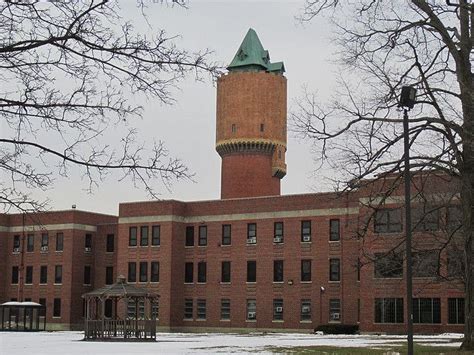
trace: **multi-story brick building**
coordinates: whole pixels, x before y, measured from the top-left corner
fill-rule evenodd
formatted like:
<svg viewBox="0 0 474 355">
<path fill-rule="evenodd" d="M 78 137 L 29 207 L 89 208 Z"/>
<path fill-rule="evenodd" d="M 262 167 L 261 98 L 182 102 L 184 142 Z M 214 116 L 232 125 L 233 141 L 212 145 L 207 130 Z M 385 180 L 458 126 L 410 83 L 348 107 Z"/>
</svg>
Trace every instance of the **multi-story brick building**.
<svg viewBox="0 0 474 355">
<path fill-rule="evenodd" d="M 326 323 L 360 324 L 361 331 L 403 332 L 406 326 L 403 255 L 400 251 L 403 242 L 402 194 L 393 175 L 379 181 L 367 181 L 349 193 L 320 193 L 280 196 L 280 180 L 286 175 L 286 81 L 283 63 L 272 63 L 254 31 L 250 30 L 229 67 L 229 72 L 217 81 L 217 150 L 222 158 L 221 200 L 186 202 L 171 200 L 120 204 L 118 217 L 74 210 L 32 214 L 0 214 L 0 302 L 11 300 L 31 300 L 46 303 L 49 328 L 81 327 L 83 312 L 81 294 L 114 281 L 122 273 L 130 282 L 150 288 L 160 295 L 158 318 L 161 327 L 175 329 L 311 329 Z M 442 175 L 419 174 L 414 183 L 417 206 L 436 206 L 416 219 L 414 246 L 419 255 L 414 284 L 415 314 L 415 330 L 422 332 L 462 331 L 463 315 L 463 293 L 461 284 L 452 280 L 453 258 L 449 258 L 445 234 L 455 215 L 456 184 Z M 430 184 L 417 184 L 429 178 Z"/>
</svg>

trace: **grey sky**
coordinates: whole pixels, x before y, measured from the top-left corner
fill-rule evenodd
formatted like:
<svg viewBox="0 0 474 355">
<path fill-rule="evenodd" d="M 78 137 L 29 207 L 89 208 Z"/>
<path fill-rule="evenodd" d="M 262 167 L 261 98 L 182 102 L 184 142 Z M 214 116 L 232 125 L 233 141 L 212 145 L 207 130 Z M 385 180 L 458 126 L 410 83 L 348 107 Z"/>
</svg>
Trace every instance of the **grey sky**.
<svg viewBox="0 0 474 355">
<path fill-rule="evenodd" d="M 272 61 L 284 61 L 288 80 L 288 109 L 292 107 L 294 99 L 301 94 L 303 85 L 307 85 L 310 89 L 318 92 L 322 99 L 327 98 L 334 87 L 336 67 L 332 62 L 334 49 L 331 45 L 329 28 L 322 18 L 304 26 L 295 21 L 304 1 L 207 1 L 191 0 L 188 10 L 158 4 L 150 0 L 145 13 L 156 31 L 162 27 L 169 35 L 180 34 L 177 44 L 190 50 L 209 48 L 215 52 L 211 58 L 223 64 L 230 62 L 250 26 L 256 30 L 265 48 L 269 50 Z M 176 103 L 171 106 L 165 106 L 153 101 L 139 102 L 145 106 L 144 118 L 131 124 L 137 128 L 144 142 L 152 143 L 154 139 L 164 141 L 172 156 L 180 157 L 195 174 L 195 182 L 185 181 L 174 184 L 170 193 L 160 185 L 161 198 L 185 200 L 218 199 L 220 195 L 220 158 L 214 149 L 215 139 L 215 104 L 216 90 L 209 77 L 198 83 L 191 78 L 180 85 L 180 90 L 175 92 Z M 127 183 L 119 183 L 116 176 L 111 176 L 91 195 L 84 192 L 87 183 L 81 180 L 80 174 L 72 171 L 68 180 L 57 178 L 54 189 L 36 193 L 35 197 L 51 199 L 50 206 L 54 209 L 69 209 L 73 203 L 80 209 L 117 214 L 119 202 L 144 200 L 148 199 L 144 191 Z M 329 189 L 320 178 L 313 175 L 314 166 L 309 145 L 293 137 L 289 134 L 287 155 L 288 173 L 282 182 L 282 194 L 290 194 Z M 121 1 L 122 10 L 140 29 L 149 31 L 141 17 L 134 1 Z"/>
</svg>

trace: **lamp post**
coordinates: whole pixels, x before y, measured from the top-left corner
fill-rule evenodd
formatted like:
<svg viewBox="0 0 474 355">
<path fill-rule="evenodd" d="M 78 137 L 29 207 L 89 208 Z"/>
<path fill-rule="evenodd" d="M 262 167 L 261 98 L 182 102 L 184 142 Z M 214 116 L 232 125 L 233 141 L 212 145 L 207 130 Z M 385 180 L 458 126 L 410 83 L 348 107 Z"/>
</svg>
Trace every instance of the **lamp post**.
<svg viewBox="0 0 474 355">
<path fill-rule="evenodd" d="M 410 174 L 409 148 L 410 144 L 409 139 L 409 130 L 408 111 L 414 107 L 416 94 L 416 89 L 410 86 L 403 86 L 402 89 L 400 98 L 399 107 L 402 107 L 404 112 L 403 123 L 404 151 L 404 170 L 405 204 L 405 223 L 406 245 L 406 275 L 407 321 L 407 351 L 408 355 L 413 355 L 413 316 L 412 293 L 412 262 L 411 243 L 412 239 L 411 226 L 411 206 L 410 187 L 411 183 Z"/>
</svg>

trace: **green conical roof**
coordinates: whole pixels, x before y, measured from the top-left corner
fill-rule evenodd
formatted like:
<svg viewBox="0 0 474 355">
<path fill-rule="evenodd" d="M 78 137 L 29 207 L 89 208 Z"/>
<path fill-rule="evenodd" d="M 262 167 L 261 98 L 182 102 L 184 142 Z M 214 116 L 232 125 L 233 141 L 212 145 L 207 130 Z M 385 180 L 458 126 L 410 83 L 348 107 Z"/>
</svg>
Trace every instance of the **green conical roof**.
<svg viewBox="0 0 474 355">
<path fill-rule="evenodd" d="M 282 73 L 285 71 L 283 62 L 271 63 L 270 60 L 269 52 L 264 49 L 255 31 L 251 28 L 250 28 L 232 61 L 227 68 L 230 71 L 241 70 L 245 71 L 249 70 L 254 71 L 265 71 Z"/>
</svg>

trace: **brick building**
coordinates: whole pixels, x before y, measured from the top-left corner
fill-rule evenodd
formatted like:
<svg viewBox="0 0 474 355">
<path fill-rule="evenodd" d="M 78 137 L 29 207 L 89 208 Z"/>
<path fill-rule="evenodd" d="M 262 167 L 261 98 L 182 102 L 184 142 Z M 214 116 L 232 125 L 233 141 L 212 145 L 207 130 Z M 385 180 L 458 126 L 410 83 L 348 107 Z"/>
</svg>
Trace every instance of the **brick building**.
<svg viewBox="0 0 474 355">
<path fill-rule="evenodd" d="M 360 324 L 361 332 L 403 332 L 406 327 L 403 254 L 400 250 L 403 243 L 402 193 L 396 175 L 377 181 L 365 181 L 351 193 L 320 193 L 280 196 L 280 180 L 286 175 L 286 81 L 283 63 L 272 63 L 254 31 L 250 29 L 226 73 L 218 80 L 216 149 L 222 158 L 221 200 L 185 202 L 176 200 L 122 203 L 116 216 L 73 210 L 33 214 L 0 214 L 0 298 L 0 302 L 11 300 L 31 300 L 46 304 L 48 327 L 61 329 L 81 326 L 83 314 L 81 294 L 115 281 L 117 275 L 125 275 L 129 282 L 145 286 L 160 293 L 160 303 L 156 313 L 163 329 L 278 329 L 305 330 L 327 323 Z M 456 245 L 456 183 L 444 175 L 420 174 L 414 180 L 414 208 L 423 208 L 423 213 L 415 215 L 414 254 L 416 263 L 414 284 L 415 330 L 421 332 L 463 331 L 463 286 L 450 277 L 458 264 L 450 253 Z"/>
</svg>

